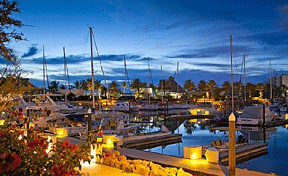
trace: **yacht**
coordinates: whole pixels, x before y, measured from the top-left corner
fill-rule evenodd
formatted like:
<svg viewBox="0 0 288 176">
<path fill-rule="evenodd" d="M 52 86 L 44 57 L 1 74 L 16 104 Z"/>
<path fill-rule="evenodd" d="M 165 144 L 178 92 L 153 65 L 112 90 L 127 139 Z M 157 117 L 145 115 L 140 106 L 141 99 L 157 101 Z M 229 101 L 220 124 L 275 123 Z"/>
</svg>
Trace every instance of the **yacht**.
<svg viewBox="0 0 288 176">
<path fill-rule="evenodd" d="M 238 117 L 236 124 L 247 125 L 258 125 L 263 123 L 263 106 L 248 106 L 250 107 L 245 107 L 242 114 Z M 270 111 L 269 107 L 265 107 L 265 122 L 268 122 L 273 120 L 276 115 L 274 112 Z"/>
</svg>

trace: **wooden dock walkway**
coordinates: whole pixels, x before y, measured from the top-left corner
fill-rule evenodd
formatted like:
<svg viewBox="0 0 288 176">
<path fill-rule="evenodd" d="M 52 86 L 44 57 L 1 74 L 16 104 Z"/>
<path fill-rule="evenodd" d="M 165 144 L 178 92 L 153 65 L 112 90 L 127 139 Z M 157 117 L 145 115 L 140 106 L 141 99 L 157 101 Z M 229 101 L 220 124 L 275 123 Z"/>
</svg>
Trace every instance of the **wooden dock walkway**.
<svg viewBox="0 0 288 176">
<path fill-rule="evenodd" d="M 206 119 L 204 118 L 208 119 L 212 119 L 215 118 L 215 115 L 194 115 L 189 114 L 185 115 L 176 115 L 168 116 L 164 117 L 164 120 L 179 120 L 194 119 Z"/>
<path fill-rule="evenodd" d="M 176 157 L 172 156 L 155 153 L 144 151 L 133 149 L 123 148 L 119 149 L 119 150 L 122 155 L 124 155 L 129 158 L 136 159 L 140 159 L 148 161 L 152 161 L 163 166 L 175 167 L 179 168 L 181 167 L 186 171 L 192 174 L 197 175 L 222 176 L 228 176 L 228 168 L 225 166 L 220 165 L 216 164 L 212 164 L 203 159 L 199 160 L 193 160 Z M 268 174 L 261 172 L 248 170 L 246 169 L 236 168 L 236 175 L 239 176 L 270 176 L 274 175 L 275 176 L 275 174 Z"/>
<path fill-rule="evenodd" d="M 236 147 L 236 159 L 237 163 L 243 161 L 250 160 L 250 159 L 260 155 L 267 154 L 267 144 L 260 143 L 256 142 L 258 143 L 253 143 L 248 145 L 240 146 Z M 223 151 L 219 153 L 220 163 L 224 165 L 228 165 L 229 161 L 229 151 L 228 149 L 225 151 Z"/>
<path fill-rule="evenodd" d="M 125 138 L 123 138 L 123 147 L 129 148 L 140 149 L 152 148 L 158 146 L 163 145 L 167 145 L 173 143 L 177 143 L 182 142 L 181 137 L 182 139 L 182 134 L 163 133 L 158 133 L 160 134 L 155 133 L 157 134 L 150 135 L 138 136 L 134 136 L 129 139 Z"/>
</svg>

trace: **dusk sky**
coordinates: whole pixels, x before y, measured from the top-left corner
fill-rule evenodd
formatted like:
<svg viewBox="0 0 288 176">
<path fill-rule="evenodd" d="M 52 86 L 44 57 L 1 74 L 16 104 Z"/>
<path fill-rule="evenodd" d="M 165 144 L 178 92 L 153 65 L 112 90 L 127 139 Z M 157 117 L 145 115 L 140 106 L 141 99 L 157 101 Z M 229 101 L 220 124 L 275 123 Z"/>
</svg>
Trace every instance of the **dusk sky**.
<svg viewBox="0 0 288 176">
<path fill-rule="evenodd" d="M 233 35 L 234 56 L 234 73 L 240 73 L 243 56 L 244 52 L 246 56 L 247 82 L 258 82 L 267 81 L 269 74 L 269 59 L 272 63 L 272 68 L 277 74 L 287 73 L 288 56 L 288 4 L 283 1 L 270 1 L 264 0 L 220 1 L 148 0 L 135 0 L 131 1 L 117 0 L 19 0 L 21 13 L 13 15 L 27 25 L 20 29 L 28 40 L 11 44 L 21 61 L 23 69 L 30 73 L 25 76 L 30 78 L 36 86 L 42 86 L 42 48 L 44 44 L 47 62 L 49 81 L 55 80 L 63 83 L 63 49 L 65 45 L 68 66 L 71 82 L 88 78 L 91 74 L 90 63 L 89 26 L 92 26 L 105 72 L 108 80 L 125 80 L 124 73 L 123 55 L 126 55 L 128 73 L 131 80 L 137 78 L 150 83 L 147 60 L 149 56 L 154 84 L 158 84 L 159 79 L 174 76 L 176 69 L 176 63 L 179 62 L 179 80 L 182 85 L 186 79 L 190 79 L 197 85 L 200 79 L 208 80 L 215 79 L 220 87 L 224 80 L 230 80 L 230 59 L 229 36 Z M 103 79 L 98 59 L 94 58 L 94 64 L 96 79 Z M 161 75 L 160 68 L 163 64 L 163 75 Z M 235 76 L 235 80 L 239 81 L 239 76 Z"/>
</svg>

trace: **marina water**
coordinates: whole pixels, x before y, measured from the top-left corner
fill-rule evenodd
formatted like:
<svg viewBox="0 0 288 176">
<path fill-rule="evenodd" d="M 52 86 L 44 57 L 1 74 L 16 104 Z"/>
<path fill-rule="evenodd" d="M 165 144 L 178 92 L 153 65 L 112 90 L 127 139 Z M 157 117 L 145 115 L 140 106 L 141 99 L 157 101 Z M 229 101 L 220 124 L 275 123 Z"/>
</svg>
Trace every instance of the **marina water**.
<svg viewBox="0 0 288 176">
<path fill-rule="evenodd" d="M 264 142 L 264 136 L 266 135 L 266 142 L 268 145 L 268 153 L 265 155 L 259 156 L 250 160 L 242 162 L 237 164 L 237 167 L 269 173 L 274 173 L 284 175 L 288 175 L 288 170 L 287 166 L 288 160 L 288 126 L 281 126 L 273 128 L 265 129 L 265 135 L 260 127 L 241 127 L 241 132 L 245 132 L 244 136 L 250 138 L 250 142 Z M 147 151 L 180 157 L 183 157 L 183 146 L 195 146 L 211 144 L 211 141 L 216 140 L 223 140 L 224 142 L 228 142 L 229 135 L 227 131 L 221 131 L 216 128 L 212 130 L 207 126 L 200 124 L 204 120 L 199 120 L 195 123 L 190 123 L 188 119 L 184 121 L 169 121 L 165 124 L 170 131 L 172 129 L 173 132 L 182 134 L 182 143 L 178 143 L 172 144 L 165 146 L 161 146 L 145 150 Z M 149 127 L 149 131 L 157 130 L 157 127 Z M 238 130 L 235 136 L 242 134 Z"/>
</svg>

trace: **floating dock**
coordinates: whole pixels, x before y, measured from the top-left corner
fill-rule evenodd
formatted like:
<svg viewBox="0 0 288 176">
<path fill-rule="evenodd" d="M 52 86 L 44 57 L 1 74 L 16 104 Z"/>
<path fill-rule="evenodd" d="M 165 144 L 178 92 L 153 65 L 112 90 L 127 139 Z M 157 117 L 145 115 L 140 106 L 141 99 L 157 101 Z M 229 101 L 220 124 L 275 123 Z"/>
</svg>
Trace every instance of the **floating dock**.
<svg viewBox="0 0 288 176">
<path fill-rule="evenodd" d="M 188 114 L 186 115 L 176 115 L 168 116 L 164 117 L 164 120 L 179 120 L 194 119 L 211 119 L 215 118 L 215 115 L 194 115 Z"/>
<path fill-rule="evenodd" d="M 182 142 L 181 137 L 182 139 L 182 134 L 173 134 L 170 132 L 168 133 L 157 133 L 149 135 L 135 136 L 127 137 L 123 138 L 123 147 L 129 148 L 140 149 L 144 149 L 151 148 L 159 146 L 167 145 L 169 144 Z"/>
<path fill-rule="evenodd" d="M 257 143 L 242 145 L 236 147 L 236 162 L 239 163 L 255 158 L 259 156 L 267 154 L 267 144 L 265 143 L 258 143 L 257 141 Z M 225 151 L 220 151 L 219 153 L 219 157 L 220 163 L 224 165 L 228 165 L 229 163 L 229 153 L 228 149 Z"/>
</svg>

